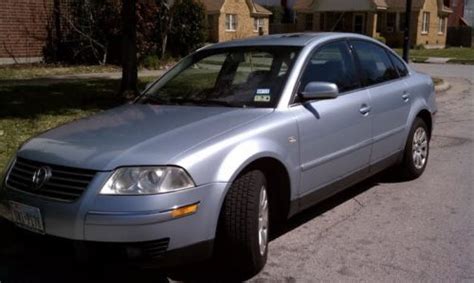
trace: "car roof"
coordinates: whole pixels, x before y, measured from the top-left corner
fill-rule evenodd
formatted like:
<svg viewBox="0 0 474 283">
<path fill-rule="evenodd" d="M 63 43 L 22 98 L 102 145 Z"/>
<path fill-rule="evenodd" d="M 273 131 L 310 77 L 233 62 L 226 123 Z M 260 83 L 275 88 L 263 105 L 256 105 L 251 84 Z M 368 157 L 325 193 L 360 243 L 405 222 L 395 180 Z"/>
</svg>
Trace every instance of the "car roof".
<svg viewBox="0 0 474 283">
<path fill-rule="evenodd" d="M 309 33 L 296 33 L 278 34 L 254 37 L 250 38 L 228 41 L 211 45 L 204 49 L 224 48 L 233 47 L 256 46 L 296 46 L 303 47 L 315 41 L 320 40 L 327 40 L 339 38 L 355 38 L 368 39 L 368 37 L 357 34 L 349 33 L 337 33 L 333 32 L 319 33 Z"/>
</svg>

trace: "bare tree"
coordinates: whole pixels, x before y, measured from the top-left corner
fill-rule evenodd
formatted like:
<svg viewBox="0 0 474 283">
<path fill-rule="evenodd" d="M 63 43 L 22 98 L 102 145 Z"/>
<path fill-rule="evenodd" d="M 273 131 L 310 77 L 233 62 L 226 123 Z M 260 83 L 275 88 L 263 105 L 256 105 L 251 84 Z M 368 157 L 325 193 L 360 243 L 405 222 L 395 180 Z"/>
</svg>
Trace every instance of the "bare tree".
<svg viewBox="0 0 474 283">
<path fill-rule="evenodd" d="M 168 36 L 171 30 L 172 24 L 173 23 L 171 7 L 172 5 L 170 0 L 163 0 L 158 2 L 159 12 L 159 34 L 161 42 L 160 52 L 161 58 L 165 57 L 166 50 L 167 48 Z"/>
<path fill-rule="evenodd" d="M 121 88 L 120 92 L 122 96 L 129 100 L 135 97 L 138 93 L 138 89 L 137 85 L 138 81 L 137 60 L 137 27 L 136 0 L 123 0 L 122 7 L 122 75 Z"/>
<path fill-rule="evenodd" d="M 113 13 L 108 10 L 111 7 L 93 0 L 82 0 L 73 2 L 65 7 L 66 11 L 61 11 L 61 1 L 55 0 L 53 9 L 54 21 L 48 25 L 53 29 L 53 25 L 57 33 L 55 36 L 56 44 L 76 42 L 73 54 L 74 57 L 89 53 L 92 60 L 96 60 L 99 64 L 103 65 L 107 63 L 107 59 L 109 47 L 109 42 L 110 38 L 106 36 L 100 29 L 103 25 L 104 18 Z M 61 25 L 65 24 L 66 36 L 61 35 Z"/>
<path fill-rule="evenodd" d="M 62 17 L 71 29 L 75 32 L 81 37 L 85 39 L 89 43 L 86 46 L 87 49 L 90 49 L 100 65 L 105 65 L 107 60 L 108 49 L 107 45 L 100 42 L 99 40 L 95 39 L 92 33 L 88 32 L 84 30 L 80 27 L 75 24 L 71 19 L 61 14 Z M 90 25 L 95 25 L 94 17 L 92 13 L 89 13 L 89 21 Z M 82 50 L 77 51 L 82 53 Z"/>
</svg>

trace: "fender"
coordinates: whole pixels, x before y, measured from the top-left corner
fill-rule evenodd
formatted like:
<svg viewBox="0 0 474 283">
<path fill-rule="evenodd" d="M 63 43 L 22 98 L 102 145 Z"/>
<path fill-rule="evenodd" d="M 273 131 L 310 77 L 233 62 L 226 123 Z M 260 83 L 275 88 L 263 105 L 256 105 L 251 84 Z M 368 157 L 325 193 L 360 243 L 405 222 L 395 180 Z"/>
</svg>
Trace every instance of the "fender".
<svg viewBox="0 0 474 283">
<path fill-rule="evenodd" d="M 297 190 L 293 189 L 298 187 L 299 165 L 292 160 L 290 154 L 286 148 L 272 140 L 268 139 L 257 139 L 255 140 L 250 140 L 240 143 L 227 154 L 220 165 L 214 176 L 214 180 L 224 180 L 229 183 L 232 183 L 243 170 L 252 163 L 262 158 L 272 158 L 282 163 L 288 173 L 290 180 L 291 199 L 297 198 Z"/>
<path fill-rule="evenodd" d="M 410 130 L 415 120 L 415 119 L 420 112 L 425 110 L 433 114 L 433 112 L 430 108 L 429 106 L 424 99 L 417 98 L 414 101 L 410 111 L 409 116 L 407 120 L 406 131 L 405 129 L 404 140 L 406 141 L 408 137 L 409 133 Z"/>
</svg>

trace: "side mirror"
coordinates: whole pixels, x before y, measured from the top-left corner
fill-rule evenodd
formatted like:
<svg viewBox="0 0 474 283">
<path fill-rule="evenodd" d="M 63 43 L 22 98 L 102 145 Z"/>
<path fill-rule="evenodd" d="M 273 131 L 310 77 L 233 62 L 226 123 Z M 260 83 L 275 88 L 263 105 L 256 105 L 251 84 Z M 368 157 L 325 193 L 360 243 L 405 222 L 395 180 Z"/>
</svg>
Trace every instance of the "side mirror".
<svg viewBox="0 0 474 283">
<path fill-rule="evenodd" d="M 336 98 L 339 94 L 339 90 L 336 84 L 332 83 L 324 82 L 309 82 L 305 87 L 303 91 L 299 93 L 299 96 L 304 100 L 332 99 Z"/>
</svg>

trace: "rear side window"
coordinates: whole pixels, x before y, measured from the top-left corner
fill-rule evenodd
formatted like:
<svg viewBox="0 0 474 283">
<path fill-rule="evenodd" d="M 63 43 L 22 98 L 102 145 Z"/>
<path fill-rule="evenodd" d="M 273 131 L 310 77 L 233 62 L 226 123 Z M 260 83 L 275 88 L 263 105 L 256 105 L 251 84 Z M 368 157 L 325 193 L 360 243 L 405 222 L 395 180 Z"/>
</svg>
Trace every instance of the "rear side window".
<svg viewBox="0 0 474 283">
<path fill-rule="evenodd" d="M 400 77 L 404 77 L 408 75 L 408 70 L 405 64 L 396 56 L 390 52 L 387 52 L 392 61 L 400 76 Z"/>
<path fill-rule="evenodd" d="M 301 89 L 304 89 L 307 84 L 311 82 L 327 82 L 336 84 L 338 87 L 340 92 L 344 92 L 352 90 L 360 86 L 356 75 L 353 61 L 347 45 L 345 42 L 335 42 L 324 46 L 316 51 L 312 56 L 305 70 L 301 79 Z"/>
<path fill-rule="evenodd" d="M 377 84 L 389 81 L 398 78 L 398 74 L 396 70 L 386 52 L 383 48 L 373 43 L 362 41 L 353 41 L 352 44 L 359 60 L 362 73 L 362 78 L 364 85 L 368 86 Z"/>
</svg>

